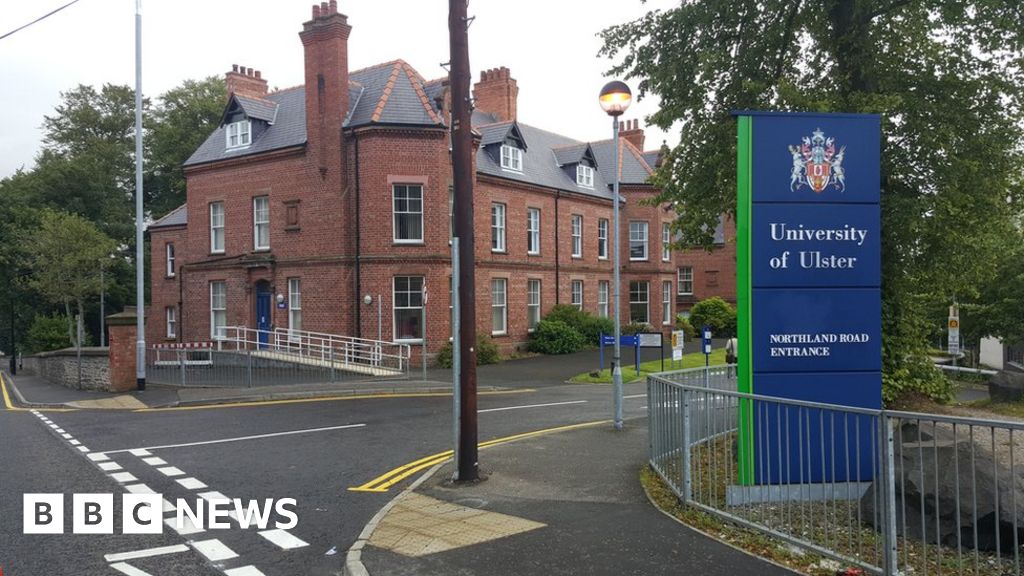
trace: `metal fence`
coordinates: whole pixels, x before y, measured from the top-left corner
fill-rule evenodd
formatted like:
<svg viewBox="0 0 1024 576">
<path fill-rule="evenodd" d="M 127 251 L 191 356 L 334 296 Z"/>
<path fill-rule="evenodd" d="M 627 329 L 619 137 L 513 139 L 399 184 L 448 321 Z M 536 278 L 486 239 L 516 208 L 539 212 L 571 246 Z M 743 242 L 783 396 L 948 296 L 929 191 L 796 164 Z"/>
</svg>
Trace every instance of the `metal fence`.
<svg viewBox="0 0 1024 576">
<path fill-rule="evenodd" d="M 409 373 L 410 346 L 403 344 L 367 340 L 317 333 L 281 330 L 262 331 L 241 327 L 227 327 L 223 339 L 208 343 L 196 343 L 155 346 L 147 351 L 147 379 L 154 383 L 183 386 L 208 387 L 241 387 L 404 379 Z"/>
<path fill-rule="evenodd" d="M 878 574 L 956 574 L 1020 576 L 1024 541 L 1024 474 L 1022 470 L 1024 423 L 855 408 L 735 393 L 735 380 L 723 369 L 700 369 L 648 376 L 650 464 L 684 503 L 847 565 Z"/>
</svg>

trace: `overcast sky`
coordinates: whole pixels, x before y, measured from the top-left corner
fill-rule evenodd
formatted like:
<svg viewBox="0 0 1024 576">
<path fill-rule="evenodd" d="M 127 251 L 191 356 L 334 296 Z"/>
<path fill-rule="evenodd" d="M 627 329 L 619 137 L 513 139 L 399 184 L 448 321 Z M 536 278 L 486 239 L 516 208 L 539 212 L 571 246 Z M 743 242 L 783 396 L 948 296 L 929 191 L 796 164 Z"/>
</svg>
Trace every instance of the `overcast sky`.
<svg viewBox="0 0 1024 576">
<path fill-rule="evenodd" d="M 470 61 L 476 81 L 482 69 L 507 66 L 519 85 L 518 116 L 522 122 L 587 141 L 610 138 L 610 120 L 601 112 L 596 99 L 611 62 L 596 55 L 601 43 L 595 34 L 607 26 L 631 20 L 654 8 L 668 8 L 679 0 L 624 0 L 617 2 L 577 0 L 470 0 L 469 15 L 477 17 L 470 29 Z M 41 22 L 0 41 L 0 65 L 4 84 L 0 97 L 0 177 L 32 166 L 40 145 L 42 118 L 53 112 L 62 92 L 82 83 L 99 86 L 105 83 L 134 85 L 134 0 L 83 0 Z M 143 93 L 151 98 L 189 79 L 223 74 L 235 63 L 261 70 L 271 87 L 284 88 L 303 83 L 303 56 L 298 34 L 302 23 L 310 18 L 311 0 L 143 0 Z M 349 43 L 349 62 L 351 71 L 398 58 L 406 60 L 428 80 L 446 75 L 439 63 L 448 62 L 447 0 L 339 0 L 339 11 L 347 15 L 353 28 Z M 0 19 L 0 35 L 65 4 L 68 0 L 6 0 Z M 635 102 L 625 118 L 641 118 L 657 109 L 655 98 Z M 664 139 L 675 145 L 679 136 L 647 128 L 647 149 L 657 148 Z"/>
</svg>

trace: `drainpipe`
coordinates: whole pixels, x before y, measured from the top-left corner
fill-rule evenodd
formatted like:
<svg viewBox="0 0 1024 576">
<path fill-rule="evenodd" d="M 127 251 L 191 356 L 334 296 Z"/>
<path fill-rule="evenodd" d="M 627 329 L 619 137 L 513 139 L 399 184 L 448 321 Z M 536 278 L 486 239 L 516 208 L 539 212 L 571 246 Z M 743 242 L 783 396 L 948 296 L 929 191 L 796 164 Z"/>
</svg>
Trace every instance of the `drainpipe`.
<svg viewBox="0 0 1024 576">
<path fill-rule="evenodd" d="M 356 294 L 353 300 L 355 304 L 356 334 L 357 339 L 362 337 L 361 328 L 362 291 L 361 288 L 361 262 L 360 201 L 360 162 L 359 141 L 357 132 L 353 131 L 354 148 L 355 194 L 355 288 Z"/>
<path fill-rule="evenodd" d="M 555 254 L 556 304 L 557 306 L 560 302 L 560 253 L 559 230 L 560 226 L 559 213 L 559 205 L 560 191 L 556 190 L 555 193 Z"/>
<path fill-rule="evenodd" d="M 177 316 L 176 339 L 179 343 L 183 341 L 183 332 L 185 325 L 185 308 L 183 304 L 183 291 L 184 275 L 186 266 L 183 264 L 178 267 L 178 274 L 179 294 Z"/>
</svg>

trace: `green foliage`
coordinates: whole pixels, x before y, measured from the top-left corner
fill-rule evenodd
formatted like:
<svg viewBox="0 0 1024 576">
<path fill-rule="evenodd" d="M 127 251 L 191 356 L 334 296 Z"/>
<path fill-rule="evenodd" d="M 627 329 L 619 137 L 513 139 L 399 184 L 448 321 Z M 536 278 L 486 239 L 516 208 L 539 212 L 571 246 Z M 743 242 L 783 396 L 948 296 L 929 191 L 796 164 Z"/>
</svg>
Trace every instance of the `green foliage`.
<svg viewBox="0 0 1024 576">
<path fill-rule="evenodd" d="M 156 217 L 162 216 L 185 202 L 185 182 L 182 165 L 218 125 L 226 103 L 226 86 L 222 77 L 208 77 L 202 80 L 189 80 L 161 95 L 149 129 L 150 155 L 147 165 L 149 174 L 145 183 L 148 210 Z"/>
<path fill-rule="evenodd" d="M 100 267 L 110 260 L 109 256 L 116 248 L 115 242 L 96 228 L 92 223 L 74 214 L 44 210 L 41 215 L 40 227 L 31 239 L 30 250 L 33 266 L 32 286 L 53 303 L 63 304 L 68 322 L 69 339 L 75 346 L 79 346 L 71 321 L 72 317 L 71 305 L 75 304 L 77 315 L 83 315 L 85 302 L 98 295 L 101 289 Z"/>
<path fill-rule="evenodd" d="M 655 332 L 654 328 L 649 324 L 642 322 L 631 322 L 621 326 L 621 335 L 628 336 L 634 335 L 640 333 Z"/>
<path fill-rule="evenodd" d="M 584 338 L 580 332 L 562 320 L 554 319 L 543 319 L 537 326 L 529 343 L 529 350 L 545 354 L 566 354 L 576 352 L 582 349 L 585 344 Z"/>
<path fill-rule="evenodd" d="M 476 347 L 476 360 L 477 365 L 497 364 L 501 361 L 500 355 L 497 346 L 490 337 L 478 333 Z M 453 367 L 453 347 L 451 342 L 447 342 L 438 353 L 436 360 L 438 366 L 449 369 Z"/>
<path fill-rule="evenodd" d="M 614 324 L 612 319 L 599 317 L 578 309 L 574 305 L 560 304 L 551 308 L 543 319 L 562 322 L 576 330 L 584 339 L 586 345 L 598 345 L 600 333 L 611 334 L 614 330 Z"/>
<path fill-rule="evenodd" d="M 726 0 L 683 3 L 603 31 L 603 54 L 616 59 L 612 74 L 639 81 L 639 96 L 654 94 L 660 98 L 660 109 L 648 119 L 663 129 L 681 125 L 681 140 L 651 178 L 662 192 L 654 201 L 675 205 L 683 244 L 711 245 L 714 226 L 721 214 L 735 215 L 735 123 L 729 111 L 740 109 L 878 113 L 882 118 L 882 204 L 883 368 L 888 397 L 906 388 L 934 391 L 932 378 L 908 367 L 908 357 L 918 355 L 931 327 L 918 321 L 941 302 L 974 301 L 1000 274 L 999 256 L 1008 250 L 1021 214 L 1024 84 L 1024 29 L 1021 25 L 1019 0 L 955 3 L 920 0 L 858 0 L 822 4 L 771 0 L 740 4 Z M 1020 309 L 1001 305 L 1000 315 Z"/>
<path fill-rule="evenodd" d="M 682 330 L 685 334 L 687 341 L 692 340 L 696 335 L 696 330 L 688 318 L 682 315 L 676 315 L 675 329 Z"/>
<path fill-rule="evenodd" d="M 713 336 L 719 338 L 735 337 L 737 320 L 735 308 L 719 297 L 712 297 L 696 303 L 691 309 L 690 322 L 695 331 L 706 325 L 711 328 Z"/>
<path fill-rule="evenodd" d="M 24 339 L 25 352 L 32 353 L 68 348 L 73 346 L 68 334 L 68 319 L 60 315 L 36 315 Z"/>
</svg>

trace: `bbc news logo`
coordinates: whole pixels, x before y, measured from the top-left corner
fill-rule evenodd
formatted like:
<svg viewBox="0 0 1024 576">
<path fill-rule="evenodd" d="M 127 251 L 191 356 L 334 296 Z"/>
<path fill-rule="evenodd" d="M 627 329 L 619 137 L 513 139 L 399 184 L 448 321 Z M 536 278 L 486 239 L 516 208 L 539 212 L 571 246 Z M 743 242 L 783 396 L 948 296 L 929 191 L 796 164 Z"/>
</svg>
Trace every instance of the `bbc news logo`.
<svg viewBox="0 0 1024 576">
<path fill-rule="evenodd" d="M 233 517 L 243 529 L 254 526 L 261 530 L 266 529 L 273 519 L 275 529 L 292 529 L 299 523 L 295 512 L 296 500 L 289 498 L 244 501 L 240 499 L 214 498 L 206 499 L 200 498 L 192 502 L 177 498 L 174 508 L 173 525 L 179 530 L 192 526 L 211 530 L 232 528 L 229 519 Z M 76 494 L 71 495 L 71 534 L 114 534 L 116 513 L 113 494 Z M 121 494 L 121 534 L 162 534 L 164 529 L 164 497 L 160 494 Z M 65 495 L 57 493 L 23 494 L 23 534 L 65 534 Z"/>
</svg>

